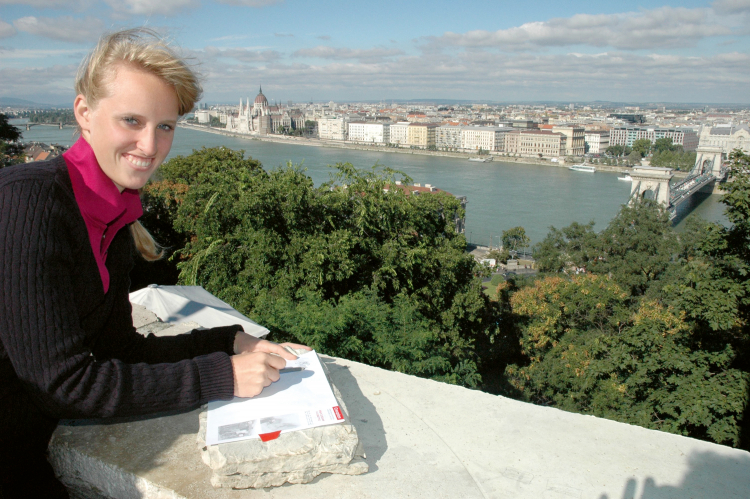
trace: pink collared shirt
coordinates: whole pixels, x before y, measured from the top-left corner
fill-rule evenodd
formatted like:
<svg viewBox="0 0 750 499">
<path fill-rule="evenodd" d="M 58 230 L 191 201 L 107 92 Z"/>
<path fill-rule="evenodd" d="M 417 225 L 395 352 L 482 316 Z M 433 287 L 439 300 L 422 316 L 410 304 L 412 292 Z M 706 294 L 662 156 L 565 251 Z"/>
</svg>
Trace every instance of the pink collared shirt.
<svg viewBox="0 0 750 499">
<path fill-rule="evenodd" d="M 76 201 L 85 221 L 91 246 L 102 281 L 104 292 L 109 290 L 109 274 L 105 264 L 109 246 L 119 230 L 138 219 L 143 212 L 138 190 L 126 189 L 121 193 L 115 184 L 102 170 L 90 145 L 81 137 L 63 156 L 67 165 Z"/>
</svg>

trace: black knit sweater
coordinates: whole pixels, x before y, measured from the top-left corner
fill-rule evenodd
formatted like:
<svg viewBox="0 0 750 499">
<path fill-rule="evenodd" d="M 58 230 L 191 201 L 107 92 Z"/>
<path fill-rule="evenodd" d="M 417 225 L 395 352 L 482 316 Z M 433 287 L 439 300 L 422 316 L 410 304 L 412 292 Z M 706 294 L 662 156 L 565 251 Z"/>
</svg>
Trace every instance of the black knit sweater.
<svg viewBox="0 0 750 499">
<path fill-rule="evenodd" d="M 238 325 L 171 337 L 140 336 L 132 325 L 128 275 L 133 265 L 134 244 L 128 228 L 120 230 L 109 248 L 106 264 L 111 278 L 109 290 L 105 294 L 89 240 L 84 220 L 76 203 L 65 162 L 61 157 L 50 161 L 16 166 L 0 170 L 0 426 L 0 443 L 24 438 L 24 434 L 40 430 L 28 427 L 34 419 L 84 418 L 140 415 L 170 410 L 191 408 L 209 400 L 228 399 L 233 396 L 233 376 L 230 358 Z"/>
</svg>

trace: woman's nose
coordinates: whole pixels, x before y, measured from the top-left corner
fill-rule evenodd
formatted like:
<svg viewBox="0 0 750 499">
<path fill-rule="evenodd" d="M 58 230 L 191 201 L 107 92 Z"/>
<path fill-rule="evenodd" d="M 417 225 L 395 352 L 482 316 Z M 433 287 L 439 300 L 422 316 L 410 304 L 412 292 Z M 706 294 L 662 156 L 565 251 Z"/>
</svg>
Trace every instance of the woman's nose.
<svg viewBox="0 0 750 499">
<path fill-rule="evenodd" d="M 138 142 L 138 148 L 147 156 L 153 156 L 156 154 L 157 144 L 156 134 L 157 130 L 146 127 L 141 131 Z"/>
</svg>

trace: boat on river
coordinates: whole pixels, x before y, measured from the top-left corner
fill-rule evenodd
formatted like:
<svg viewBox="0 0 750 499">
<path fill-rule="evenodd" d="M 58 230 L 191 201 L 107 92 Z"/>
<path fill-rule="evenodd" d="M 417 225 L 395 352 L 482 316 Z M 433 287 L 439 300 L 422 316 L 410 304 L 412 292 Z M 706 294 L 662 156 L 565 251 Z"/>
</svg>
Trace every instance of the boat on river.
<svg viewBox="0 0 750 499">
<path fill-rule="evenodd" d="M 593 173 L 597 170 L 594 166 L 582 164 L 578 164 L 580 165 L 571 165 L 569 168 L 570 170 L 584 172 Z"/>
<path fill-rule="evenodd" d="M 476 162 L 489 162 L 493 161 L 493 157 L 491 156 L 486 156 L 484 157 L 473 157 L 469 158 L 469 161 Z"/>
<path fill-rule="evenodd" d="M 631 176 L 626 174 L 626 175 L 619 177 L 618 176 L 618 181 L 632 182 L 632 180 L 633 180 Z"/>
</svg>

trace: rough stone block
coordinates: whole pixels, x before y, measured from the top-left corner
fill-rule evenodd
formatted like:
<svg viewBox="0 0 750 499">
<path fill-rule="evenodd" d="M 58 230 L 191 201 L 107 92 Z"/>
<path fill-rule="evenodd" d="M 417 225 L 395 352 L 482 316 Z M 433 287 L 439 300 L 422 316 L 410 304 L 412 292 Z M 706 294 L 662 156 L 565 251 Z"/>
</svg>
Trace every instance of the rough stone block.
<svg viewBox="0 0 750 499">
<path fill-rule="evenodd" d="M 200 427 L 196 442 L 201 449 L 203 461 L 213 470 L 211 484 L 218 488 L 225 487 L 239 489 L 279 486 L 285 483 L 300 484 L 309 482 L 322 473 L 357 475 L 366 473 L 369 469 L 356 429 L 351 423 L 348 412 L 338 389 L 331 383 L 327 369 L 323 363 L 328 379 L 345 419 L 343 423 L 284 433 L 274 440 L 263 442 L 259 439 L 251 439 L 209 446 L 205 442 L 207 427 L 207 411 L 205 406 L 200 415 Z"/>
</svg>

